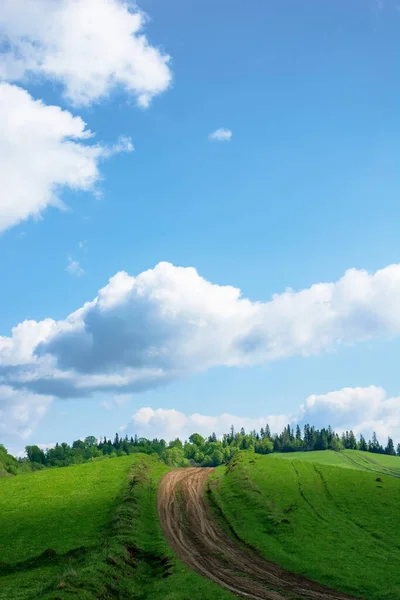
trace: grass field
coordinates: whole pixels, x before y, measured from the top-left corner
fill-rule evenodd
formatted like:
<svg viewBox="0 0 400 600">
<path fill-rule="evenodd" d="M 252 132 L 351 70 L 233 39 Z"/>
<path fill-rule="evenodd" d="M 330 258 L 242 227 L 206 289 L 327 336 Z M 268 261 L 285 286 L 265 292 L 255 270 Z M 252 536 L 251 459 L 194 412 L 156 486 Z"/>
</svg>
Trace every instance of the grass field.
<svg viewBox="0 0 400 600">
<path fill-rule="evenodd" d="M 51 548 L 62 554 L 74 548 L 96 546 L 100 541 L 103 527 L 108 523 L 112 509 L 124 478 L 132 461 L 132 457 L 122 457 L 117 460 L 105 460 L 59 469 L 50 469 L 0 480 L 0 510 L 1 518 L 0 539 L 0 552 L 3 562 L 17 562 L 26 560 L 39 555 L 47 549 Z"/>
<path fill-rule="evenodd" d="M 229 600 L 233 595 L 191 571 L 178 560 L 169 548 L 161 532 L 156 508 L 158 481 L 169 469 L 156 458 L 139 454 L 0 479 L 0 600 L 146 600 Z M 326 451 L 262 456 L 241 451 L 227 467 L 220 467 L 213 473 L 209 496 L 216 514 L 226 527 L 269 559 L 288 569 L 340 590 L 368 600 L 393 600 L 400 597 L 400 522 L 398 518 L 400 498 L 400 458 L 352 451 L 335 452 Z"/>
<path fill-rule="evenodd" d="M 82 556 L 100 545 L 118 495 L 123 479 L 127 477 L 129 466 L 132 461 L 129 457 L 107 460 L 79 465 L 70 468 L 46 470 L 0 480 L 0 513 L 1 517 L 0 538 L 1 573 L 0 600 L 34 598 L 45 592 L 51 579 L 64 574 L 70 567 L 70 556 L 62 557 L 69 552 L 76 552 L 71 556 L 73 564 L 82 562 Z M 50 556 L 39 556 L 50 550 L 57 552 L 57 558 Z"/>
<path fill-rule="evenodd" d="M 289 453 L 274 454 L 273 457 L 282 460 L 282 459 L 292 461 L 293 459 L 315 463 L 375 472 L 400 478 L 400 457 L 375 454 L 353 450 L 344 450 L 339 452 L 329 450 L 325 451 L 299 452 L 295 454 Z"/>
<path fill-rule="evenodd" d="M 135 455 L 58 469 L 52 469 L 0 480 L 0 513 L 1 517 L 0 538 L 0 600 L 7 600 L 96 600 L 128 599 L 181 600 L 211 598 L 217 600 L 228 600 L 233 596 L 188 569 L 174 557 L 162 535 L 157 516 L 156 500 L 158 479 L 169 469 L 156 459 L 145 455 Z"/>
<path fill-rule="evenodd" d="M 213 474 L 209 497 L 220 519 L 224 519 L 233 532 L 244 541 L 254 547 L 265 557 L 288 569 L 340 590 L 368 600 L 393 600 L 400 597 L 400 521 L 399 517 L 400 495 L 400 458 L 374 455 L 353 451 L 340 452 L 316 452 L 262 456 L 242 452 L 226 467 L 219 467 Z"/>
</svg>

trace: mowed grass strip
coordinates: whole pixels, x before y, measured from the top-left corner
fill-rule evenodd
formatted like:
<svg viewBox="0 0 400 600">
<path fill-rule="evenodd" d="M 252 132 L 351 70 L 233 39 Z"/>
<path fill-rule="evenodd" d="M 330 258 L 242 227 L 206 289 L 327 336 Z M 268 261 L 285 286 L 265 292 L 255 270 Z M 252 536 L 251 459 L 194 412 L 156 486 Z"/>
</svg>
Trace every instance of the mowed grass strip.
<svg viewBox="0 0 400 600">
<path fill-rule="evenodd" d="M 289 453 L 278 453 L 273 455 L 273 458 L 291 461 L 294 459 L 304 462 L 308 462 L 334 466 L 339 466 L 343 468 L 362 470 L 384 474 L 396 477 L 400 477 L 400 457 L 396 456 L 385 455 L 353 450 L 333 451 L 329 449 L 324 451 L 316 451 Z"/>
<path fill-rule="evenodd" d="M 2 562 L 13 563 L 27 560 L 39 555 L 47 549 L 53 549 L 60 555 L 74 548 L 95 546 L 101 541 L 102 529 L 108 522 L 123 480 L 127 475 L 133 457 L 122 457 L 63 468 L 45 470 L 8 478 L 0 479 L 0 554 Z"/>
<path fill-rule="evenodd" d="M 294 572 L 299 573 L 334 588 L 368 600 L 393 600 L 400 597 L 400 480 L 394 476 L 366 470 L 336 453 L 325 452 L 308 453 L 306 460 L 299 460 L 299 453 L 263 456 L 242 452 L 226 467 L 219 467 L 212 475 L 210 488 L 211 496 L 231 528 L 241 539 L 255 548 L 265 557 Z M 396 471 L 399 459 L 394 456 L 392 461 L 384 461 L 383 467 Z M 352 460 L 361 461 L 359 452 L 346 451 Z M 332 464 L 335 460 L 343 461 L 343 467 Z"/>
</svg>

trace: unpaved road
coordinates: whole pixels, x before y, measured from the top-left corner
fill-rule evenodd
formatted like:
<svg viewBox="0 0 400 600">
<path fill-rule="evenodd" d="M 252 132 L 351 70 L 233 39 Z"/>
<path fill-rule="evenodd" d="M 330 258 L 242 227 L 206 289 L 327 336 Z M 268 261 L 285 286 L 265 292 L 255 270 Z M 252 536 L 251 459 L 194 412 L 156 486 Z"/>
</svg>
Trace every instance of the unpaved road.
<svg viewBox="0 0 400 600">
<path fill-rule="evenodd" d="M 205 484 L 212 469 L 202 468 L 188 468 L 175 470 L 163 476 L 158 493 L 158 512 L 163 531 L 170 545 L 181 560 L 198 572 L 238 595 L 259 600 L 355 600 L 354 597 L 339 593 L 305 578 L 284 570 L 275 564 L 265 560 L 250 549 L 232 540 L 216 522 L 204 497 Z"/>
</svg>

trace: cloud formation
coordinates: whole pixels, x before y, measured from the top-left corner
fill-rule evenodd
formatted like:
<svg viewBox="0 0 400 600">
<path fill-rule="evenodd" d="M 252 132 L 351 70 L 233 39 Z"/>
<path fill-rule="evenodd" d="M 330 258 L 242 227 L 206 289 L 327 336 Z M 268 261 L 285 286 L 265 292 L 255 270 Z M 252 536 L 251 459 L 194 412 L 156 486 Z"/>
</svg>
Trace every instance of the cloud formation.
<svg viewBox="0 0 400 600">
<path fill-rule="evenodd" d="M 6 384 L 16 388 L 63 398 L 86 396 L 98 391 L 111 391 L 117 393 L 136 392 L 156 387 L 188 375 L 218 366 L 239 367 L 257 365 L 295 355 L 308 356 L 330 351 L 342 344 L 352 344 L 370 339 L 394 337 L 400 335 L 400 314 L 397 308 L 400 298 L 400 265 L 392 265 L 373 273 L 352 269 L 335 283 L 319 283 L 298 292 L 289 289 L 266 302 L 254 302 L 242 297 L 238 288 L 213 284 L 201 277 L 194 268 L 176 267 L 169 263 L 159 263 L 156 267 L 133 277 L 124 272 L 117 273 L 95 298 L 63 320 L 25 321 L 13 329 L 11 337 L 0 337 L 0 376 Z"/>
<path fill-rule="evenodd" d="M 321 428 L 330 425 L 338 432 L 353 430 L 356 435 L 362 434 L 369 438 L 375 430 L 381 442 L 385 444 L 389 435 L 400 441 L 400 397 L 388 398 L 384 389 L 376 386 L 370 386 L 363 388 L 347 388 L 319 395 L 310 395 L 294 414 L 272 414 L 257 418 L 243 417 L 226 413 L 215 416 L 202 415 L 197 413 L 188 415 L 174 409 L 153 409 L 149 407 L 140 408 L 133 416 L 128 426 L 123 426 L 130 436 L 133 432 L 140 436 L 153 438 L 157 437 L 169 440 L 176 438 L 187 439 L 194 431 L 206 437 L 214 431 L 218 437 L 229 431 L 232 424 L 237 432 L 242 426 L 247 431 L 258 431 L 268 423 L 273 433 L 280 433 L 287 423 L 294 427 L 298 424 L 302 427 L 306 422 Z"/>
<path fill-rule="evenodd" d="M 38 100 L 34 100 L 29 93 L 19 87 L 5 83 L 0 83 L 0 175 L 2 188 L 0 199 L 0 233 L 5 230 L 30 217 L 39 217 L 47 206 L 64 207 L 60 195 L 63 188 L 86 191 L 93 191 L 99 178 L 99 162 L 120 151 L 130 151 L 132 148 L 129 140 L 123 139 L 110 148 L 97 144 L 87 143 L 93 135 L 87 128 L 83 120 L 56 106 L 49 106 Z"/>
<path fill-rule="evenodd" d="M 32 432 L 37 426 L 49 407 L 52 401 L 52 397 L 36 394 L 26 391 L 22 394 L 8 386 L 0 385 L 0 438 L 3 439 L 9 436 L 15 436 L 24 439 L 28 438 Z"/>
<path fill-rule="evenodd" d="M 346 388 L 320 395 L 310 395 L 300 409 L 300 418 L 301 422 L 307 421 L 321 427 L 329 423 L 335 426 L 338 430 L 343 431 L 352 429 L 357 434 L 371 435 L 374 430 L 381 437 L 381 441 L 386 441 L 386 436 L 391 435 L 400 441 L 400 397 L 387 397 L 386 391 L 382 387 L 372 386 L 366 387 Z"/>
<path fill-rule="evenodd" d="M 210 141 L 225 141 L 229 142 L 231 140 L 232 136 L 232 131 L 228 129 L 223 128 L 219 128 L 208 136 Z"/>
<path fill-rule="evenodd" d="M 30 76 L 40 77 L 57 82 L 62 86 L 66 97 L 75 105 L 88 105 L 106 96 L 118 86 L 135 96 L 140 106 L 147 107 L 154 96 L 168 89 L 172 79 L 169 67 L 169 57 L 149 43 L 143 31 L 147 19 L 132 0 L 36 0 L 5 0 L 2 4 L 0 19 L 0 42 L 3 42 L 0 57 L 0 79 L 8 81 L 23 81 Z"/>
<path fill-rule="evenodd" d="M 80 265 L 79 261 L 73 260 L 72 257 L 69 257 L 67 266 L 65 270 L 71 275 L 78 277 L 79 277 L 83 276 L 85 272 L 83 268 Z"/>
<path fill-rule="evenodd" d="M 228 432 L 232 424 L 237 432 L 242 426 L 248 431 L 255 430 L 259 431 L 268 422 L 273 431 L 279 431 L 288 424 L 288 415 L 271 415 L 259 418 L 242 417 L 226 413 L 216 416 L 210 416 L 197 413 L 187 415 L 175 409 L 153 409 L 149 407 L 142 407 L 132 416 L 132 421 L 125 429 L 130 432 L 138 433 L 139 436 L 152 438 L 157 437 L 169 440 L 176 438 L 186 439 L 194 432 L 207 436 L 214 432 L 218 436 Z"/>
<path fill-rule="evenodd" d="M 126 404 L 126 403 L 132 399 L 132 398 L 131 394 L 116 394 L 110 399 L 112 400 L 106 400 L 101 402 L 101 406 L 107 410 L 110 410 L 114 408 L 120 408 Z"/>
</svg>

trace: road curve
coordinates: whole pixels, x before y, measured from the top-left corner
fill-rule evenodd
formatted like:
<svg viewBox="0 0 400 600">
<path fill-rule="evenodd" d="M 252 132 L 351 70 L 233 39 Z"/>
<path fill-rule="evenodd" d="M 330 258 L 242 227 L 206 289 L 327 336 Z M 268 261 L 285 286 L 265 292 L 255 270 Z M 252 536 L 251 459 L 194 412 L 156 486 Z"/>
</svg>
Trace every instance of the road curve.
<svg viewBox="0 0 400 600">
<path fill-rule="evenodd" d="M 158 513 L 162 529 L 170 545 L 180 559 L 193 569 L 234 593 L 243 597 L 259 600 L 354 600 L 354 597 L 339 593 L 303 577 L 284 570 L 275 564 L 265 560 L 248 548 L 234 542 L 216 522 L 204 497 L 205 487 L 211 468 L 185 468 L 172 471 L 164 476 L 160 484 L 158 495 Z"/>
</svg>

